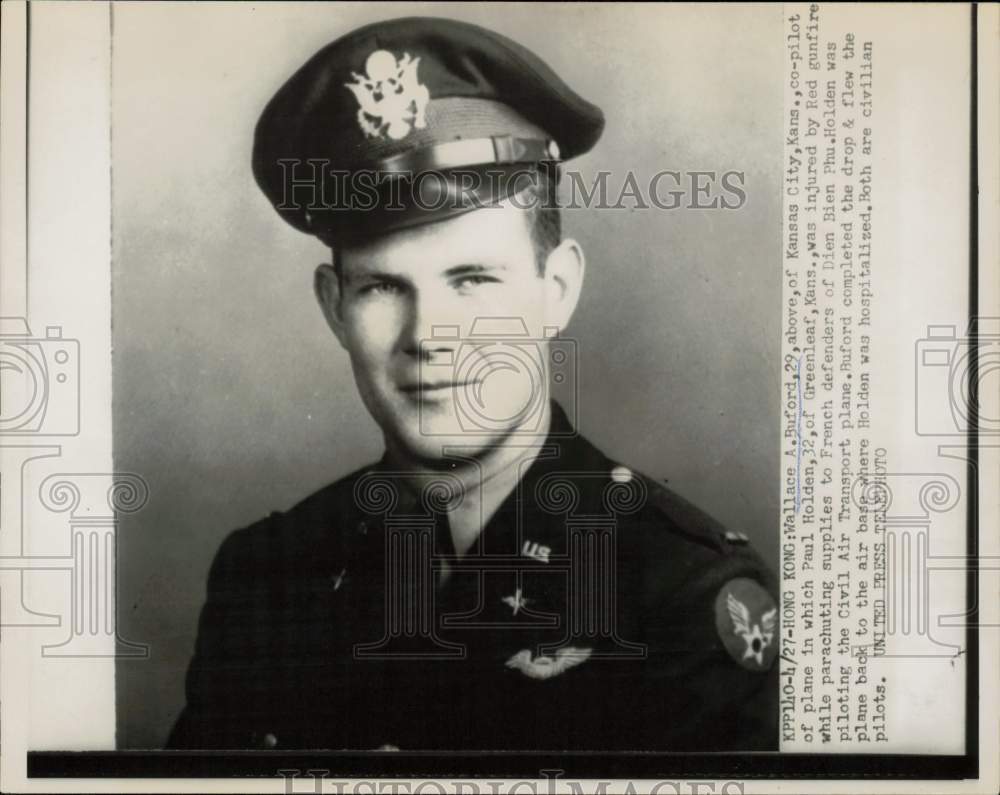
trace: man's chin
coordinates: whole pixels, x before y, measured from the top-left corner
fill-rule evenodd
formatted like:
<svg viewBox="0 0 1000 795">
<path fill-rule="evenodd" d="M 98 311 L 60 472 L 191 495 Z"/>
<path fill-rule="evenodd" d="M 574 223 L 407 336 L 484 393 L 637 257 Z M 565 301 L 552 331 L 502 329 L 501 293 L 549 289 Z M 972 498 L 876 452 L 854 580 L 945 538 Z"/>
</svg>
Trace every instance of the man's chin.
<svg viewBox="0 0 1000 795">
<path fill-rule="evenodd" d="M 487 434 L 480 430 L 474 432 L 451 428 L 442 428 L 430 433 L 407 434 L 404 439 L 400 439 L 403 454 L 410 458 L 431 468 L 443 467 L 459 458 L 471 457 L 476 458 L 501 444 L 504 434 Z"/>
<path fill-rule="evenodd" d="M 391 422 L 382 425 L 388 449 L 402 458 L 432 468 L 444 467 L 457 458 L 480 458 L 508 442 L 521 426 L 516 422 L 503 422 L 479 423 L 459 413 L 454 404 L 431 404 L 395 413 Z"/>
</svg>

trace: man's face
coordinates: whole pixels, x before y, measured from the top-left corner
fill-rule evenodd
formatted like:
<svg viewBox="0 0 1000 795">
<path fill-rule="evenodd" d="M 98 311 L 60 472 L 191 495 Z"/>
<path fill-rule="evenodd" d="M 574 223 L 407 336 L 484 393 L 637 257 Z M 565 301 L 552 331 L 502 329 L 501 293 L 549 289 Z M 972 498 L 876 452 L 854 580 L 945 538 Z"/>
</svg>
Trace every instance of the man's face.
<svg viewBox="0 0 1000 795">
<path fill-rule="evenodd" d="M 430 462 L 443 458 L 444 447 L 463 447 L 466 454 L 478 454 L 496 445 L 515 430 L 532 430 L 547 406 L 548 378 L 546 332 L 564 327 L 576 299 L 578 284 L 567 289 L 564 266 L 540 273 L 525 211 L 508 203 L 392 234 L 341 252 L 341 278 L 335 287 L 331 269 L 317 271 L 317 291 L 331 325 L 348 354 L 362 399 L 386 437 L 387 445 L 414 458 Z M 561 252 L 549 260 L 580 262 L 577 245 L 569 240 L 570 255 Z"/>
</svg>

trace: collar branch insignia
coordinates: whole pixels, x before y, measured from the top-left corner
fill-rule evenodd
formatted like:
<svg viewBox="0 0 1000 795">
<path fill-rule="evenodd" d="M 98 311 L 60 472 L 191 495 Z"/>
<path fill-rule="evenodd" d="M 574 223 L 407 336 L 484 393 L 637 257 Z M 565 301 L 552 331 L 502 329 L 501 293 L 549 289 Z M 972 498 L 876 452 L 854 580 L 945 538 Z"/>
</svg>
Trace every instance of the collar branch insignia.
<svg viewBox="0 0 1000 795">
<path fill-rule="evenodd" d="M 502 598 L 502 602 L 511 607 L 514 615 L 516 616 L 521 609 L 527 606 L 530 600 L 524 596 L 521 588 L 517 588 L 514 594 Z"/>
</svg>

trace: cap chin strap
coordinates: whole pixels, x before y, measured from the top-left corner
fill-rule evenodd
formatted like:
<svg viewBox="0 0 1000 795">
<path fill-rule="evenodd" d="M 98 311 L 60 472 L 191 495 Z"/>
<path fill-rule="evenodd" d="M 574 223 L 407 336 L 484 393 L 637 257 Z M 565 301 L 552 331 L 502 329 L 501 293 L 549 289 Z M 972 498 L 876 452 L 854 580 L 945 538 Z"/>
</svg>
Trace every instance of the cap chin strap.
<svg viewBox="0 0 1000 795">
<path fill-rule="evenodd" d="M 485 138 L 451 141 L 407 152 L 378 161 L 376 168 L 380 173 L 403 176 L 428 171 L 456 169 L 494 164 L 535 163 L 559 160 L 559 148 L 554 140 L 515 137 L 507 135 Z"/>
</svg>

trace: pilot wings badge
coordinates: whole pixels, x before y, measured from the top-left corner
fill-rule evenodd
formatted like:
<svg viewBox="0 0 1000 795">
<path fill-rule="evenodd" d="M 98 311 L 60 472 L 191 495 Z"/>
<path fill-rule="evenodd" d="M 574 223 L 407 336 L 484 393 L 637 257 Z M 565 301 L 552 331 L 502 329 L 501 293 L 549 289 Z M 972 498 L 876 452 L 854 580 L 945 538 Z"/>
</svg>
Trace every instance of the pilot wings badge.
<svg viewBox="0 0 1000 795">
<path fill-rule="evenodd" d="M 357 119 L 361 129 L 369 139 L 387 137 L 396 141 L 405 138 L 413 128 L 422 129 L 426 126 L 425 109 L 430 97 L 427 87 L 419 82 L 416 72 L 421 58 L 413 58 L 406 52 L 399 60 L 388 50 L 376 50 L 367 57 L 365 64 L 366 74 L 362 75 L 352 71 L 353 81 L 344 84 L 355 96 L 359 104 Z"/>
<path fill-rule="evenodd" d="M 743 667 L 751 670 L 760 671 L 769 669 L 777 652 L 777 609 L 772 598 L 762 586 L 752 579 L 736 578 L 722 588 L 716 601 L 716 622 L 720 637 L 729 654 Z"/>
<path fill-rule="evenodd" d="M 589 648 L 564 647 L 557 650 L 554 656 L 539 655 L 533 658 L 531 651 L 527 649 L 522 650 L 514 655 L 505 663 L 506 667 L 516 670 L 532 679 L 543 680 L 556 676 L 586 661 L 591 655 L 593 650 Z"/>
</svg>

